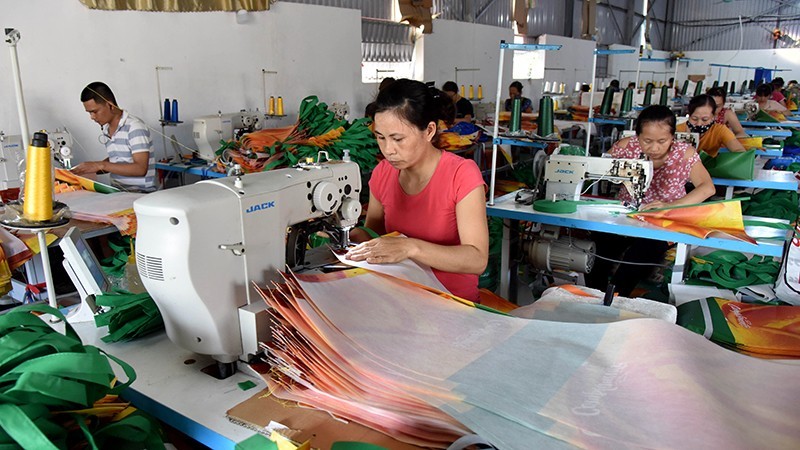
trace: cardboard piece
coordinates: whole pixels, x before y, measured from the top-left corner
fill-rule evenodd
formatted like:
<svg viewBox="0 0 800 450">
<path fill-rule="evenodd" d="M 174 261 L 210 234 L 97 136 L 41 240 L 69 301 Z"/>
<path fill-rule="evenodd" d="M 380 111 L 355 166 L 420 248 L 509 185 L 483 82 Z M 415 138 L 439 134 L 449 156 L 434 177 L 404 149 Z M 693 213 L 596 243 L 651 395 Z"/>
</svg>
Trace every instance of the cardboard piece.
<svg viewBox="0 0 800 450">
<path fill-rule="evenodd" d="M 394 450 L 406 450 L 419 449 L 419 447 L 400 442 L 377 431 L 353 422 L 348 423 L 334 418 L 329 414 L 319 410 L 304 408 L 287 403 L 287 407 L 278 399 L 270 395 L 267 388 L 247 400 L 227 411 L 227 416 L 230 421 L 258 432 L 264 432 L 267 425 L 271 422 L 279 422 L 294 431 L 290 433 L 285 433 L 286 437 L 300 443 L 310 439 L 312 448 L 329 450 L 334 442 L 343 441 L 355 441 L 373 444 Z"/>
</svg>

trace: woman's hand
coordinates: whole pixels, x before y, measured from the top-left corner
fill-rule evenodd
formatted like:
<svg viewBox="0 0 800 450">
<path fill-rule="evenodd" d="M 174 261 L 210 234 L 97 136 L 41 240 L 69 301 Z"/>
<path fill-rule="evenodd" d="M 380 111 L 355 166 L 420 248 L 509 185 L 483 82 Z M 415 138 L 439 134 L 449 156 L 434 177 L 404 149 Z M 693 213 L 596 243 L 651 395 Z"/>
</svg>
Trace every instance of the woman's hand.
<svg viewBox="0 0 800 450">
<path fill-rule="evenodd" d="M 668 203 L 663 202 L 659 201 L 655 201 L 645 205 L 640 208 L 640 211 L 648 210 L 665 208 L 670 206 L 670 204 Z"/>
<path fill-rule="evenodd" d="M 350 260 L 357 261 L 365 261 L 371 264 L 387 264 L 400 262 L 411 257 L 414 249 L 413 240 L 405 237 L 381 237 L 359 244 L 348 251 L 345 257 Z"/>
</svg>

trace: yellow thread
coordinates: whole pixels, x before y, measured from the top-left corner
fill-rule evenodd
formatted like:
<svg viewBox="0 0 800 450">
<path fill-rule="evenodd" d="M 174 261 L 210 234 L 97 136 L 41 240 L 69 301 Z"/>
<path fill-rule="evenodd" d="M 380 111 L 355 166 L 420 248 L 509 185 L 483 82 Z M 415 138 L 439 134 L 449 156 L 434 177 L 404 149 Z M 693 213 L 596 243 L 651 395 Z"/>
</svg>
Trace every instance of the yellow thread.
<svg viewBox="0 0 800 450">
<path fill-rule="evenodd" d="M 284 107 L 283 100 L 281 96 L 280 95 L 277 99 L 277 115 L 279 116 L 283 116 L 284 114 Z"/>
<path fill-rule="evenodd" d="M 25 219 L 33 221 L 50 221 L 53 216 L 53 189 L 54 183 L 52 179 L 51 153 L 49 148 L 29 145 L 26 165 L 25 188 L 23 211 Z"/>
<path fill-rule="evenodd" d="M 268 114 L 271 115 L 275 115 L 275 98 L 274 96 L 270 96 L 269 101 Z"/>
</svg>

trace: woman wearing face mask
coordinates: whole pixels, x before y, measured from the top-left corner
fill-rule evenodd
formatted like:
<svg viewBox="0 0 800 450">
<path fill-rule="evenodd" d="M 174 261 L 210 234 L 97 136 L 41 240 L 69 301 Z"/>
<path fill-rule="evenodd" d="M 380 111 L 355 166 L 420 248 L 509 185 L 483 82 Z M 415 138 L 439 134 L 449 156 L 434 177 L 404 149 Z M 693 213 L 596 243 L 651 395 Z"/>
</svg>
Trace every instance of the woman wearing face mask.
<svg viewBox="0 0 800 450">
<path fill-rule="evenodd" d="M 436 148 L 433 143 L 437 129 L 437 122 L 447 110 L 452 119 L 452 100 L 442 92 L 417 81 L 400 79 L 379 93 L 373 115 L 375 136 L 384 159 L 374 170 L 369 181 L 370 197 L 365 226 L 380 234 L 398 231 L 407 237 L 383 237 L 370 240 L 362 230 L 356 228 L 350 236 L 353 241 L 362 243 L 350 250 L 346 257 L 352 260 L 380 264 L 394 263 L 409 259 L 431 267 L 439 281 L 453 294 L 472 301 L 480 301 L 477 278 L 485 269 L 488 259 L 488 231 L 485 202 L 485 185 L 480 171 L 474 161 Z"/>
<path fill-rule="evenodd" d="M 689 143 L 673 141 L 677 119 L 668 107 L 660 105 L 648 106 L 641 112 L 636 122 L 636 136 L 623 139 L 614 144 L 611 150 L 612 157 L 637 159 L 643 156 L 653 162 L 653 178 L 643 200 L 641 210 L 700 203 L 716 192 L 710 176 L 700 161 L 698 154 Z M 592 270 L 586 277 L 586 285 L 603 291 L 611 280 L 620 296 L 629 296 L 640 280 L 645 279 L 652 270 L 652 264 L 660 264 L 669 246 L 668 242 L 601 233 L 594 233 L 598 257 Z M 631 202 L 632 198 L 626 189 L 621 189 L 618 196 L 620 200 Z M 604 258 L 624 261 L 613 273 L 614 263 Z M 695 185 L 693 190 L 687 194 L 685 186 L 688 181 Z"/>
<path fill-rule="evenodd" d="M 725 106 L 727 94 L 724 88 L 720 87 L 709 89 L 708 94 L 714 99 L 717 106 L 717 112 L 715 122 L 726 126 L 733 132 L 736 137 L 747 137 L 747 136 L 735 112 Z"/>
<path fill-rule="evenodd" d="M 733 132 L 724 125 L 715 122 L 717 109 L 717 104 L 713 97 L 703 94 L 692 98 L 688 106 L 689 117 L 687 122 L 677 126 L 677 131 L 682 132 L 700 133 L 700 138 L 698 149 L 708 154 L 715 157 L 719 151 L 720 148 L 724 147 L 733 152 L 741 152 L 746 151 L 744 147 L 736 138 Z"/>
</svg>

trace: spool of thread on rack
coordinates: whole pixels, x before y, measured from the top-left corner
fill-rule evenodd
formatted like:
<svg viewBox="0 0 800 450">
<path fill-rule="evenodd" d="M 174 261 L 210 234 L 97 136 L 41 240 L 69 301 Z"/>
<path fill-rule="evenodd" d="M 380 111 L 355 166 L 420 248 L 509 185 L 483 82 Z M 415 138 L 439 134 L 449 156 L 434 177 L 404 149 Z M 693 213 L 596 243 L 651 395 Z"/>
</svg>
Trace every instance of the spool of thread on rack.
<svg viewBox="0 0 800 450">
<path fill-rule="evenodd" d="M 164 101 L 163 114 L 162 120 L 166 122 L 172 121 L 171 120 L 171 105 L 170 101 L 167 97 Z"/>
<path fill-rule="evenodd" d="M 685 80 L 681 90 L 681 95 L 686 95 L 688 90 L 688 86 L 689 80 Z"/>
<path fill-rule="evenodd" d="M 701 95 L 703 92 L 703 81 L 701 80 L 699 81 L 698 81 L 693 95 L 696 96 Z"/>
<path fill-rule="evenodd" d="M 554 129 L 554 124 L 553 111 L 554 107 L 552 97 L 548 96 L 544 96 L 540 99 L 539 106 L 539 114 L 537 120 L 537 135 L 544 137 L 553 133 Z"/>
<path fill-rule="evenodd" d="M 275 115 L 275 99 L 274 95 L 269 97 L 268 110 L 268 115 Z"/>
<path fill-rule="evenodd" d="M 633 88 L 626 88 L 623 94 L 620 110 L 620 116 L 622 116 L 629 112 L 632 108 L 633 98 Z"/>
<path fill-rule="evenodd" d="M 613 101 L 614 93 L 613 89 L 605 89 L 603 97 L 601 104 L 600 111 L 600 115 L 608 115 L 610 114 Z"/>
<path fill-rule="evenodd" d="M 474 87 L 471 83 L 471 85 L 469 85 L 469 95 L 468 99 L 470 99 L 470 100 L 474 98 Z"/>
<path fill-rule="evenodd" d="M 513 133 L 513 132 L 517 132 L 520 130 L 521 118 L 521 98 L 518 97 L 513 99 L 512 106 L 512 111 L 511 115 L 509 131 Z"/>
<path fill-rule="evenodd" d="M 48 142 L 47 134 L 36 132 L 28 148 L 26 164 L 25 186 L 23 204 L 23 215 L 25 219 L 32 221 L 50 221 L 53 216 L 53 198 L 52 157 Z"/>
<path fill-rule="evenodd" d="M 465 86 L 462 84 L 460 87 L 459 95 L 462 97 L 465 97 Z"/>
<path fill-rule="evenodd" d="M 171 117 L 171 121 L 176 122 L 180 121 L 179 120 L 179 113 L 178 100 L 173 98 L 172 102 Z"/>
<path fill-rule="evenodd" d="M 280 95 L 277 99 L 277 104 L 276 113 L 279 117 L 284 115 L 284 109 L 283 100 L 281 96 Z"/>
<path fill-rule="evenodd" d="M 722 86 L 724 91 L 727 92 L 728 92 L 728 88 L 729 82 L 727 81 L 725 81 Z"/>
<path fill-rule="evenodd" d="M 734 81 L 732 81 L 730 87 L 729 94 L 732 95 L 736 93 L 736 82 Z"/>
<path fill-rule="evenodd" d="M 477 96 L 478 100 L 481 100 L 483 97 L 483 93 L 482 86 L 483 85 L 479 84 L 477 90 Z"/>
<path fill-rule="evenodd" d="M 659 101 L 659 105 L 664 105 L 665 107 L 668 103 L 669 87 L 665 85 L 661 88 L 660 100 Z"/>
<path fill-rule="evenodd" d="M 653 83 L 648 83 L 646 86 L 645 94 L 643 102 L 643 106 L 648 106 L 652 104 L 652 94 L 654 87 Z"/>
</svg>

